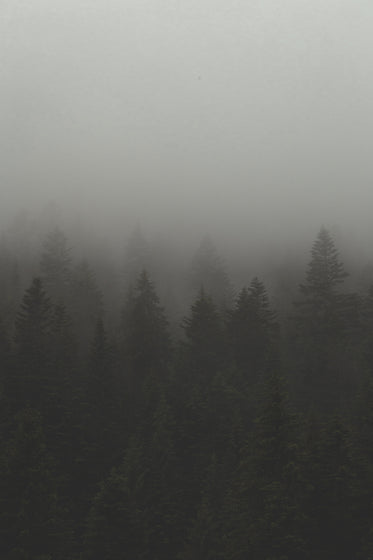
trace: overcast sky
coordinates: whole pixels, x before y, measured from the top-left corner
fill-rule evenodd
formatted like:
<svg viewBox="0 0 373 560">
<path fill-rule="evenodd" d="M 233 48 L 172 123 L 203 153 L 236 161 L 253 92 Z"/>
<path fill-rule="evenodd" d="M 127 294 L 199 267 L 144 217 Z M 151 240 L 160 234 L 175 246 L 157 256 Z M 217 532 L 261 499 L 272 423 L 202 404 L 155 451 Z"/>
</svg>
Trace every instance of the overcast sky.
<svg viewBox="0 0 373 560">
<path fill-rule="evenodd" d="M 75 210 L 82 208 L 98 220 L 139 219 L 159 223 L 178 223 L 192 228 L 203 223 L 209 228 L 219 227 L 222 231 L 283 230 L 312 227 L 317 230 L 321 222 L 368 228 L 373 210 L 373 156 L 372 152 L 373 110 L 373 2 L 364 0 L 0 0 L 0 171 L 1 213 L 10 212 L 17 206 L 36 208 L 53 199 Z"/>
</svg>

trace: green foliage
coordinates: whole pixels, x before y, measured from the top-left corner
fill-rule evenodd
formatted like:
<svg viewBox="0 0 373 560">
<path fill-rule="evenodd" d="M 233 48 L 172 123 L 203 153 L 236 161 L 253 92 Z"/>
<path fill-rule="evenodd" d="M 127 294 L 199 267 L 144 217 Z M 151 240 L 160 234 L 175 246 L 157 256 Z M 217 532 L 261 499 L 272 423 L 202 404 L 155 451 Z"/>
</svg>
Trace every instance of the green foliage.
<svg viewBox="0 0 373 560">
<path fill-rule="evenodd" d="M 16 321 L 16 330 L 15 334 L 16 352 L 15 368 L 9 380 L 8 393 L 10 398 L 16 400 L 16 406 L 21 408 L 27 404 L 39 409 L 43 406 L 48 390 L 49 379 L 48 374 L 48 367 L 50 363 L 50 334 L 52 314 L 50 302 L 43 288 L 41 278 L 35 278 L 32 282 L 30 288 L 25 292 Z"/>
<path fill-rule="evenodd" d="M 7 446 L 2 448 L 0 472 L 0 548 L 2 558 L 33 560 L 55 559 L 63 558 L 65 549 L 64 539 L 69 537 L 62 531 L 62 526 L 59 516 L 56 492 L 56 480 L 52 462 L 45 445 L 42 427 L 42 420 L 39 412 L 32 409 L 25 409 L 18 415 L 16 431 Z"/>
<path fill-rule="evenodd" d="M 113 470 L 95 498 L 88 518 L 86 539 L 87 545 L 86 559 L 92 560 L 105 558 L 116 559 L 128 558 L 161 559 L 175 556 L 177 536 L 182 526 L 178 518 L 178 499 L 175 477 L 176 472 L 173 448 L 173 423 L 170 408 L 164 397 L 160 395 L 160 400 L 154 412 L 151 432 L 145 434 L 140 428 L 139 437 L 133 437 L 127 449 L 123 462 L 119 468 Z"/>
<path fill-rule="evenodd" d="M 209 382 L 214 374 L 222 367 L 222 359 L 224 355 L 224 349 L 223 345 L 224 341 L 221 320 L 212 299 L 201 289 L 197 298 L 191 307 L 190 316 L 184 319 L 183 324 L 186 340 L 184 347 L 186 359 L 189 375 L 193 376 L 194 382 L 201 383 Z"/>
<path fill-rule="evenodd" d="M 248 383 L 252 384 L 272 366 L 277 344 L 278 327 L 275 314 L 270 307 L 268 295 L 264 285 L 258 278 L 254 278 L 249 287 L 241 290 L 232 311 L 229 315 L 228 328 L 234 363 L 243 373 Z"/>
<path fill-rule="evenodd" d="M 142 384 L 146 378 L 152 374 L 164 377 L 167 372 L 168 363 L 170 355 L 170 341 L 167 328 L 168 323 L 153 285 L 145 271 L 143 271 L 138 278 L 135 288 L 131 292 L 123 314 L 124 348 L 125 357 L 131 372 L 131 385 L 134 390 Z"/>
<path fill-rule="evenodd" d="M 334 416 L 322 424 L 308 426 L 303 469 L 303 479 L 306 490 L 303 508 L 308 520 L 306 535 L 308 545 L 314 556 L 324 560 L 331 558 L 346 558 L 357 557 L 361 536 L 361 524 L 363 520 L 358 518 L 357 509 L 359 490 L 357 475 L 358 470 L 350 433 L 341 417 Z"/>
<path fill-rule="evenodd" d="M 299 461 L 297 419 L 288 409 L 287 398 L 281 379 L 276 375 L 272 375 L 266 383 L 261 411 L 256 421 L 256 426 L 245 447 L 230 490 L 227 494 L 227 557 L 239 560 L 249 557 L 266 560 L 278 558 L 289 559 L 306 558 L 305 545 L 302 534 L 303 518 L 299 500 Z"/>
<path fill-rule="evenodd" d="M 303 402 L 319 408 L 324 411 L 330 410 L 340 410 L 344 408 L 344 396 L 356 389 L 356 379 L 357 339 L 359 331 L 359 298 L 354 294 L 342 294 L 339 287 L 347 275 L 338 257 L 338 253 L 330 234 L 326 229 L 322 227 L 312 248 L 312 254 L 306 276 L 306 283 L 300 286 L 302 298 L 296 302 L 297 312 L 294 337 L 297 343 L 299 376 L 298 393 L 303 392 Z"/>
<path fill-rule="evenodd" d="M 264 284 L 256 278 L 240 292 L 231 312 L 226 312 L 227 277 L 213 247 L 207 243 L 195 262 L 195 287 L 199 292 L 182 324 L 183 334 L 175 357 L 168 332 L 168 322 L 153 285 L 144 270 L 129 291 L 121 325 L 117 325 L 115 314 L 106 313 L 104 326 L 102 297 L 89 264 L 81 263 L 70 273 L 70 254 L 62 232 L 50 237 L 42 265 L 53 306 L 38 277 L 25 292 L 14 326 L 10 326 L 12 313 L 5 313 L 0 338 L 0 393 L 2 408 L 0 424 L 0 556 L 7 559 L 46 560 L 74 559 L 99 560 L 143 559 L 290 560 L 368 559 L 372 557 L 373 495 L 373 439 L 371 343 L 373 328 L 373 290 L 366 298 L 340 292 L 345 274 L 330 234 L 323 228 L 316 239 L 297 310 L 296 335 L 281 336 Z M 130 276 L 149 256 L 140 235 L 127 256 L 127 271 Z M 338 417 L 333 411 L 352 401 L 358 381 L 364 374 L 366 378 L 355 404 L 355 425 L 351 432 L 348 405 Z M 290 399 L 286 382 L 278 373 L 291 370 L 293 383 Z M 292 412 L 289 399 L 311 417 L 306 421 Z M 118 309 L 115 288 L 110 296 Z"/>
<path fill-rule="evenodd" d="M 79 333 L 79 345 L 80 353 L 85 357 L 88 355 L 96 324 L 103 312 L 103 297 L 101 292 L 98 287 L 95 275 L 88 263 L 83 260 L 76 265 L 72 270 L 70 279 L 68 299 L 71 310 L 72 320 L 74 326 L 74 330 Z"/>
<path fill-rule="evenodd" d="M 40 265 L 41 275 L 50 296 L 57 302 L 66 301 L 69 285 L 71 270 L 71 258 L 66 236 L 57 226 L 54 230 L 49 233 L 45 241 L 41 258 Z"/>
</svg>

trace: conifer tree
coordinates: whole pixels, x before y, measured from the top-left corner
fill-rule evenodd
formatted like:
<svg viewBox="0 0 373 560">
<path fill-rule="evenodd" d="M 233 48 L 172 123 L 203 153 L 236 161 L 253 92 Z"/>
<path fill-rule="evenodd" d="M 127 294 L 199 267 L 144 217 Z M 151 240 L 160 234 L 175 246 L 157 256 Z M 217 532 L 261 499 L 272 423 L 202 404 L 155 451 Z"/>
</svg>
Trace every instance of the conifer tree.
<svg viewBox="0 0 373 560">
<path fill-rule="evenodd" d="M 210 237 L 205 236 L 192 260 L 190 276 L 190 285 L 195 294 L 203 287 L 217 306 L 225 309 L 230 306 L 232 298 L 232 288 L 223 262 L 218 255 L 215 247 Z"/>
<path fill-rule="evenodd" d="M 311 250 L 311 260 L 309 264 L 306 276 L 306 283 L 301 286 L 301 291 L 309 298 L 316 300 L 331 297 L 335 292 L 338 285 L 342 283 L 347 276 L 343 264 L 339 259 L 339 255 L 334 242 L 330 233 L 325 227 L 322 227 L 319 232 Z"/>
<path fill-rule="evenodd" d="M 217 560 L 226 558 L 225 542 L 222 519 L 223 515 L 223 498 L 225 490 L 224 479 L 221 472 L 221 466 L 216 456 L 217 455 L 213 455 L 209 464 L 201 493 L 201 499 L 196 511 L 196 513 L 185 544 L 183 548 L 177 557 L 180 560 Z"/>
<path fill-rule="evenodd" d="M 135 285 L 140 275 L 144 270 L 151 271 L 152 268 L 150 247 L 139 225 L 133 231 L 129 238 L 126 246 L 124 264 L 124 268 L 125 284 L 128 289 Z"/>
<path fill-rule="evenodd" d="M 95 327 L 103 312 L 103 295 L 97 284 L 96 276 L 87 261 L 83 260 L 72 269 L 70 281 L 69 297 L 69 301 L 74 329 L 79 336 L 79 349 L 81 356 L 85 359 L 88 357 L 92 340 L 94 336 Z"/>
<path fill-rule="evenodd" d="M 179 533 L 182 526 L 178 516 L 178 503 L 181 490 L 176 484 L 175 477 L 176 473 L 173 446 L 173 424 L 171 412 L 165 398 L 161 395 L 149 425 L 143 425 L 132 438 L 126 450 L 123 461 L 118 468 L 114 468 L 102 484 L 100 490 L 94 499 L 88 518 L 86 540 L 86 560 L 98 560 L 102 558 L 120 559 L 124 557 L 133 558 L 143 558 L 147 560 L 169 558 L 175 557 L 180 543 Z"/>
<path fill-rule="evenodd" d="M 68 554 L 69 536 L 64 532 L 57 501 L 56 486 L 56 476 L 53 470 L 53 464 L 46 448 L 43 435 L 41 415 L 37 411 L 27 408 L 18 415 L 15 433 L 8 444 L 2 449 L 0 465 L 0 553 L 2 558 L 13 559 L 25 558 L 30 559 L 65 558 Z"/>
<path fill-rule="evenodd" d="M 48 293 L 53 300 L 58 303 L 65 302 L 68 294 L 71 270 L 71 260 L 70 249 L 65 235 L 57 226 L 47 237 L 45 241 L 41 258 L 40 265 L 41 275 Z"/>
<path fill-rule="evenodd" d="M 234 362 L 250 384 L 257 381 L 260 375 L 264 374 L 273 363 L 278 328 L 275 314 L 270 307 L 269 300 L 264 284 L 258 278 L 254 278 L 249 287 L 241 289 L 234 308 L 229 316 L 228 327 Z"/>
<path fill-rule="evenodd" d="M 251 557 L 261 560 L 272 558 L 286 558 L 295 560 L 306 557 L 305 553 L 301 507 L 298 502 L 301 486 L 298 475 L 299 468 L 297 422 L 295 415 L 289 410 L 286 395 L 281 378 L 276 374 L 272 374 L 265 383 L 264 396 L 260 412 L 256 420 L 256 428 L 249 437 L 230 490 L 227 494 L 227 552 L 227 557 L 241 559 Z"/>
<path fill-rule="evenodd" d="M 341 417 L 332 415 L 326 422 L 313 426 L 313 437 L 307 439 L 304 454 L 302 474 L 305 498 L 303 502 L 303 511 L 307 520 L 305 533 L 308 549 L 318 558 L 322 559 L 337 558 L 348 559 L 352 557 L 358 557 L 362 531 L 366 521 L 360 510 L 360 519 L 357 510 L 358 497 L 360 493 L 357 476 L 358 472 L 356 459 L 350 431 Z"/>
<path fill-rule="evenodd" d="M 133 389 L 142 385 L 145 379 L 152 375 L 164 377 L 167 373 L 168 364 L 170 357 L 170 341 L 167 328 L 168 323 L 153 285 L 148 276 L 147 272 L 143 271 L 140 275 L 134 288 L 130 293 L 123 314 L 124 346 L 125 358 L 130 370 L 130 383 Z"/>
<path fill-rule="evenodd" d="M 99 450 L 99 454 L 107 465 L 113 459 L 112 455 L 115 447 L 115 436 L 119 427 L 116 424 L 120 419 L 118 415 L 119 400 L 115 372 L 114 354 L 112 346 L 109 342 L 102 318 L 99 318 L 96 324 L 95 333 L 92 346 L 88 369 L 87 386 L 88 419 L 92 437 L 96 442 Z"/>
<path fill-rule="evenodd" d="M 128 428 L 121 422 L 122 418 L 119 413 L 119 399 L 115 374 L 115 366 L 113 349 L 108 339 L 102 317 L 96 323 L 85 379 L 84 391 L 78 404 L 78 421 L 81 420 L 78 429 L 80 440 L 78 459 L 76 464 L 74 484 L 76 485 L 76 493 L 83 508 L 87 508 L 91 498 L 97 490 L 98 484 L 105 478 L 121 456 L 124 437 Z"/>
<path fill-rule="evenodd" d="M 50 361 L 48 369 L 48 393 L 44 409 L 44 415 L 47 422 L 45 429 L 45 434 L 49 449 L 53 450 L 54 457 L 63 468 L 68 469 L 67 463 L 71 460 L 71 419 L 73 407 L 73 399 L 78 397 L 81 393 L 81 382 L 78 372 L 78 367 L 75 336 L 72 331 L 71 321 L 64 305 L 60 304 L 54 307 L 51 314 L 51 320 L 48 352 Z"/>
<path fill-rule="evenodd" d="M 184 345 L 186 370 L 195 382 L 204 385 L 210 382 L 214 374 L 221 370 L 223 365 L 222 361 L 224 353 L 223 348 L 223 333 L 221 320 L 215 305 L 210 296 L 206 294 L 203 287 L 191 307 L 190 315 L 184 319 L 183 324 L 186 340 Z"/>
<path fill-rule="evenodd" d="M 300 393 L 303 389 L 302 401 L 325 411 L 338 409 L 343 405 L 343 401 L 353 390 L 355 371 L 352 371 L 354 361 L 353 346 L 356 336 L 359 303 L 356 294 L 343 294 L 339 287 L 347 275 L 341 262 L 332 237 L 326 229 L 322 227 L 312 248 L 311 258 L 306 275 L 306 283 L 300 286 L 301 298 L 297 301 L 296 328 L 295 339 L 297 340 L 299 360 L 298 366 L 302 374 L 299 380 Z"/>
<path fill-rule="evenodd" d="M 26 403 L 38 409 L 46 404 L 46 399 L 50 386 L 50 380 L 48 374 L 48 366 L 50 366 L 50 346 L 51 308 L 49 299 L 44 291 L 42 281 L 38 278 L 34 278 L 29 289 L 25 292 L 16 321 L 16 331 L 15 335 L 16 351 L 15 370 L 10 379 L 10 386 L 11 398 L 15 400 L 17 407 L 23 407 Z"/>
</svg>

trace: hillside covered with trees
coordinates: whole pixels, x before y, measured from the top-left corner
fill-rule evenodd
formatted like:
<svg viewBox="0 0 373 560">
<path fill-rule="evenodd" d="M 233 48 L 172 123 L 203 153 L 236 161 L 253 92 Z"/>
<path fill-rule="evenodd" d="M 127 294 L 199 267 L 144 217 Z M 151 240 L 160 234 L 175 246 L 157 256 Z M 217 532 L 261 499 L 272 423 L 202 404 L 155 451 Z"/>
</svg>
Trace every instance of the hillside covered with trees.
<svg viewBox="0 0 373 560">
<path fill-rule="evenodd" d="M 121 263 L 108 265 L 108 256 L 102 253 L 94 260 L 75 258 L 66 234 L 57 227 L 46 235 L 39 252 L 20 247 L 5 234 L 0 245 L 0 558 L 12 560 L 176 560 L 355 560 L 373 558 L 373 280 L 351 285 L 331 232 L 322 227 L 314 241 L 301 279 L 289 268 L 271 280 L 271 290 L 254 274 L 240 284 L 231 278 L 210 237 L 204 239 L 188 266 L 175 268 L 165 254 L 152 249 L 138 228 L 129 239 Z"/>
</svg>

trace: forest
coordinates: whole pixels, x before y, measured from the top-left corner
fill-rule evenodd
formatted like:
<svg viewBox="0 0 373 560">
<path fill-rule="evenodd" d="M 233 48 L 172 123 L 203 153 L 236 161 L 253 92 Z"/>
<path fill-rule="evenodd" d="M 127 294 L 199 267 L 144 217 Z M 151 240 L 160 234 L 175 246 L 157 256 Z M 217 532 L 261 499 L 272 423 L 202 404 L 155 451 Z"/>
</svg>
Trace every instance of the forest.
<svg viewBox="0 0 373 560">
<path fill-rule="evenodd" d="M 53 227 L 41 237 L 38 248 L 27 246 L 27 233 L 4 232 L 0 245 L 0 557 L 9 560 L 345 560 L 373 559 L 373 279 L 366 273 L 364 282 L 349 282 L 349 274 L 330 229 L 321 228 L 295 268 L 286 263 L 269 279 L 253 273 L 232 279 L 211 238 L 205 237 L 188 265 L 173 266 L 173 256 L 153 248 L 138 227 L 128 238 L 121 263 L 112 263 L 103 244 L 81 260 L 63 228 Z"/>
</svg>

